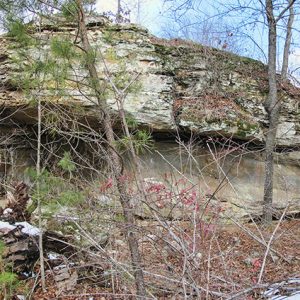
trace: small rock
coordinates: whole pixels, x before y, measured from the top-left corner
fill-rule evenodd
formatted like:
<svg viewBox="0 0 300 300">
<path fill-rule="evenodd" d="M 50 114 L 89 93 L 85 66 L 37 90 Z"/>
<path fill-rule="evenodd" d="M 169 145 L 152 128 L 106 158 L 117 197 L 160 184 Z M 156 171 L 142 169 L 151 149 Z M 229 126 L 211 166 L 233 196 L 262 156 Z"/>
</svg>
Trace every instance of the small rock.
<svg viewBox="0 0 300 300">
<path fill-rule="evenodd" d="M 197 267 L 199 267 L 202 259 L 202 253 L 199 252 L 195 254 L 194 258 L 194 262 Z"/>
<path fill-rule="evenodd" d="M 248 266 L 251 266 L 252 264 L 252 258 L 248 257 L 242 261 Z"/>
<path fill-rule="evenodd" d="M 57 270 L 54 269 L 54 274 L 55 272 L 54 278 L 56 282 L 58 291 L 58 294 L 61 294 L 61 292 L 66 291 L 72 290 L 74 288 L 77 283 L 78 277 L 77 271 L 74 269 L 70 270 L 69 268 L 65 267 L 65 268 Z"/>
<path fill-rule="evenodd" d="M 126 243 L 122 240 L 115 240 L 115 244 L 116 246 L 125 247 L 126 245 Z"/>
</svg>

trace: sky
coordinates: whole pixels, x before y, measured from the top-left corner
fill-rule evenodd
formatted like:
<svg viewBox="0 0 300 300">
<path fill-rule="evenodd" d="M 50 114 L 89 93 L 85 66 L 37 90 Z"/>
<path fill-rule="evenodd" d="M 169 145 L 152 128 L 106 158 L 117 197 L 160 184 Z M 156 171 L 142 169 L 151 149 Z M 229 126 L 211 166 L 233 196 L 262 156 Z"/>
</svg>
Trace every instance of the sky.
<svg viewBox="0 0 300 300">
<path fill-rule="evenodd" d="M 122 2 L 125 8 L 129 8 L 131 11 L 130 18 L 132 23 L 139 23 L 143 26 L 149 29 L 151 33 L 158 35 L 160 31 L 160 25 L 164 8 L 163 7 L 163 0 L 127 0 Z M 117 0 L 97 0 L 96 8 L 100 12 L 105 12 L 109 11 L 116 12 L 117 10 Z M 138 3 L 140 3 L 140 15 L 138 18 Z"/>
<path fill-rule="evenodd" d="M 295 49 L 293 53 L 291 54 L 289 59 L 290 61 L 290 66 L 291 70 L 296 70 L 294 69 L 300 68 L 300 49 L 298 48 L 299 49 Z M 299 79 L 300 81 L 300 75 L 298 75 Z M 300 73 L 299 71 L 298 73 Z"/>
<path fill-rule="evenodd" d="M 134 23 L 139 23 L 143 26 L 149 29 L 151 33 L 159 36 L 163 35 L 162 29 L 165 23 L 169 25 L 167 15 L 167 7 L 163 4 L 165 0 L 123 0 L 123 5 L 128 7 L 131 11 L 130 20 Z M 267 54 L 267 31 L 262 29 L 262 27 L 256 24 L 250 32 L 250 34 L 263 47 Z M 293 46 L 290 57 L 290 64 L 291 70 L 299 69 L 297 77 L 299 77 L 300 71 L 300 45 Z M 110 11 L 117 12 L 117 0 L 97 0 L 97 10 L 100 12 Z M 209 7 L 207 3 L 211 2 L 212 6 L 233 3 L 237 3 L 237 1 L 231 0 L 223 0 L 218 4 L 218 0 L 210 1 L 205 1 L 197 0 L 193 3 L 198 3 L 200 8 L 204 10 L 203 15 L 208 15 Z M 259 50 L 253 46 L 250 46 L 253 41 L 248 40 L 249 45 L 245 46 L 249 48 L 247 52 L 241 54 L 253 57 L 257 59 L 261 59 L 266 64 L 265 56 L 259 54 Z M 140 2 L 140 15 L 138 19 L 137 15 L 137 10 L 138 2 Z M 241 43 L 237 37 L 237 42 L 244 46 L 247 42 Z M 299 32 L 298 36 L 293 38 L 297 41 L 299 39 Z M 281 44 L 279 48 L 282 48 L 283 44 Z M 188 14 L 187 18 L 191 18 Z M 237 16 L 232 18 L 238 18 L 238 14 Z M 176 33 L 176 26 L 175 28 L 175 35 Z M 249 49 L 253 47 L 253 50 Z"/>
</svg>

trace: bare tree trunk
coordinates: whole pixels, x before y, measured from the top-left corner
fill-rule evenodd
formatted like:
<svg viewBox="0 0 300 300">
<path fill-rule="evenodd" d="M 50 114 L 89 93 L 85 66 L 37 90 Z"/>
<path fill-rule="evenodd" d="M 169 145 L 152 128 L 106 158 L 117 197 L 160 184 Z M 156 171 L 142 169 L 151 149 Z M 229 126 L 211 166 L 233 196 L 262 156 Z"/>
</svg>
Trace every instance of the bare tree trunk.
<svg viewBox="0 0 300 300">
<path fill-rule="evenodd" d="M 138 239 L 135 227 L 135 221 L 133 211 L 130 202 L 130 198 L 126 190 L 124 183 L 120 180 L 122 173 L 122 162 L 115 148 L 115 141 L 113 129 L 108 107 L 107 106 L 105 100 L 102 99 L 100 82 L 94 62 L 87 60 L 87 67 L 93 86 L 93 87 L 103 118 L 104 129 L 109 146 L 109 157 L 111 160 L 115 179 L 116 179 L 120 200 L 123 210 L 124 218 L 126 223 L 125 232 L 130 250 L 138 297 L 146 297 L 146 292 L 142 267 L 142 261 L 138 246 Z M 76 0 L 78 8 L 78 20 L 79 32 L 81 39 L 83 48 L 86 53 L 92 53 L 92 48 L 89 43 L 85 21 L 85 16 L 81 0 Z"/>
<path fill-rule="evenodd" d="M 293 0 L 289 0 L 290 7 L 289 10 L 289 17 L 287 26 L 287 30 L 286 35 L 284 48 L 283 59 L 281 74 L 281 78 L 284 80 L 286 80 L 287 79 L 288 71 L 289 53 L 291 44 L 292 32 L 292 28 L 294 20 L 295 15 L 294 10 Z"/>
<path fill-rule="evenodd" d="M 277 39 L 276 22 L 273 11 L 273 4 L 272 0 L 266 0 L 266 11 L 268 23 L 269 34 L 268 57 L 268 68 L 269 90 L 269 94 L 265 104 L 266 109 L 268 113 L 269 122 L 269 126 L 266 138 L 265 153 L 265 174 L 264 191 L 264 195 L 263 202 L 264 200 L 263 213 L 263 221 L 267 223 L 271 222 L 272 218 L 273 185 L 274 161 L 273 156 L 273 152 L 275 147 L 276 139 L 276 135 L 278 123 L 280 107 L 280 104 L 277 100 L 276 66 L 276 47 Z"/>
<path fill-rule="evenodd" d="M 137 23 L 140 24 L 141 24 L 141 0 L 137 0 Z"/>
<path fill-rule="evenodd" d="M 121 23 L 122 19 L 121 13 L 122 9 L 121 4 L 121 0 L 118 0 L 117 5 L 117 12 L 116 21 L 117 23 Z"/>
<path fill-rule="evenodd" d="M 41 202 L 40 188 L 41 172 L 41 124 L 42 120 L 41 119 L 42 117 L 41 112 L 42 114 L 41 100 L 39 96 L 38 98 L 38 120 L 37 153 L 37 160 L 36 165 L 37 181 L 36 185 L 37 195 L 38 216 L 39 236 L 39 242 L 38 240 L 39 248 L 40 263 L 41 283 L 42 289 L 44 292 L 46 288 L 45 277 L 45 266 L 44 262 L 43 243 L 42 217 Z"/>
<path fill-rule="evenodd" d="M 287 78 L 288 62 L 292 33 L 292 27 L 294 20 L 294 7 L 295 0 L 289 0 L 288 6 L 284 9 L 276 19 L 274 15 L 274 11 L 273 0 L 266 0 L 266 12 L 268 23 L 269 36 L 268 53 L 268 68 L 269 90 L 269 94 L 265 103 L 265 107 L 268 113 L 269 126 L 266 138 L 265 151 L 265 171 L 263 216 L 262 218 L 265 223 L 270 223 L 272 220 L 273 185 L 274 169 L 274 150 L 276 146 L 276 136 L 279 119 L 280 109 L 281 105 L 277 93 L 276 70 L 276 59 L 277 37 L 277 23 L 288 9 L 290 13 L 287 26 L 287 32 L 285 42 L 281 75 L 282 80 Z"/>
</svg>

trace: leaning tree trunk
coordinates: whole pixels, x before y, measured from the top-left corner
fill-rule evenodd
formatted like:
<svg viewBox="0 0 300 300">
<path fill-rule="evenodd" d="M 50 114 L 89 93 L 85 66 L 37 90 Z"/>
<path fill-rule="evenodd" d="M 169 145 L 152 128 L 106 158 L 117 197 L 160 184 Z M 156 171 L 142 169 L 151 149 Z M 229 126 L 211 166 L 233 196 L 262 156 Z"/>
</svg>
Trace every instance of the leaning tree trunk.
<svg viewBox="0 0 300 300">
<path fill-rule="evenodd" d="M 126 187 L 121 179 L 122 177 L 123 167 L 122 162 L 115 148 L 115 141 L 113 129 L 108 107 L 104 99 L 102 99 L 100 82 L 94 62 L 88 59 L 86 64 L 92 84 L 103 119 L 104 128 L 109 147 L 109 158 L 111 161 L 112 167 L 117 184 L 120 200 L 122 206 L 124 218 L 126 223 L 125 230 L 126 235 L 130 251 L 138 297 L 146 297 L 146 292 L 142 267 L 142 261 L 138 246 L 138 239 L 136 231 L 133 210 L 130 203 L 130 198 L 126 190 Z M 78 19 L 79 33 L 81 40 L 83 49 L 87 55 L 88 54 L 92 53 L 92 48 L 89 42 L 85 21 L 85 14 L 83 9 L 81 0 L 76 0 L 78 8 Z"/>
<path fill-rule="evenodd" d="M 294 0 L 289 0 L 289 6 L 290 4 L 289 11 L 289 17 L 287 25 L 287 30 L 286 35 L 284 48 L 283 59 L 281 74 L 281 78 L 284 80 L 287 80 L 288 70 L 289 54 L 290 50 L 292 35 L 292 28 L 294 20 L 295 15 L 294 8 Z"/>
<path fill-rule="evenodd" d="M 266 138 L 265 151 L 265 171 L 264 194 L 263 217 L 263 221 L 267 223 L 271 222 L 272 218 L 273 187 L 274 160 L 273 155 L 276 142 L 276 135 L 278 123 L 280 107 L 280 103 L 277 99 L 276 67 L 276 46 L 277 38 L 276 25 L 276 21 L 273 12 L 273 4 L 272 0 L 266 0 L 266 11 L 268 22 L 268 28 L 269 32 L 268 36 L 269 40 L 268 51 L 268 72 L 269 90 L 269 94 L 267 99 L 265 103 L 265 107 L 268 113 L 269 126 Z"/>
</svg>

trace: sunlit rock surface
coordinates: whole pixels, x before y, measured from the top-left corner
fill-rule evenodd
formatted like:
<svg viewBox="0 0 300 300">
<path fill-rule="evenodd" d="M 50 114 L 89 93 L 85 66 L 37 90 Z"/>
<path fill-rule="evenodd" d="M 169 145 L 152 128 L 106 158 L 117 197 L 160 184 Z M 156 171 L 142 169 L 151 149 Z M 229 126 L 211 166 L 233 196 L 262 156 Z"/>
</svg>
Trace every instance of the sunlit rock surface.
<svg viewBox="0 0 300 300">
<path fill-rule="evenodd" d="M 248 141 L 262 147 L 268 127 L 267 115 L 263 105 L 267 96 L 268 86 L 266 66 L 257 61 L 193 43 L 177 39 L 171 41 L 155 38 L 144 29 L 132 24 L 114 25 L 104 18 L 89 20 L 89 34 L 92 45 L 96 51 L 96 65 L 101 82 L 108 87 L 103 93 L 103 97 L 114 111 L 118 108 L 109 81 L 115 82 L 121 91 L 132 81 L 124 103 L 125 113 L 136 120 L 141 128 L 146 128 L 164 139 L 164 135 L 172 136 L 191 133 L 199 137 L 223 137 L 241 141 Z M 216 195 L 214 201 L 219 201 L 228 206 L 231 211 L 243 216 L 249 213 L 258 214 L 262 211 L 261 201 L 262 197 L 264 173 L 263 153 L 257 152 L 237 155 L 233 152 L 222 156 L 222 149 L 199 148 L 191 167 L 192 159 L 188 154 L 181 155 L 176 144 L 166 144 L 157 142 L 157 149 L 163 148 L 165 160 L 156 152 L 144 157 L 145 177 L 159 177 L 158 174 L 174 171 L 178 175 L 174 168 L 200 182 L 204 194 L 212 193 L 224 178 L 226 183 Z M 2 148 L 17 147 L 17 153 L 30 153 L 31 146 L 26 142 L 26 131 L 36 124 L 37 116 L 36 107 L 32 98 L 24 86 L 24 79 L 28 77 L 26 69 L 34 59 L 45 57 L 50 50 L 46 43 L 38 50 L 32 46 L 22 48 L 24 60 L 20 58 L 20 52 L 12 38 L 2 35 L 0 39 L 0 130 L 2 134 L 0 142 Z M 288 83 L 278 83 L 280 99 L 282 106 L 277 135 L 277 147 L 290 150 L 277 156 L 275 183 L 275 207 L 284 208 L 291 200 L 291 212 L 298 212 L 300 208 L 299 200 L 300 190 L 300 156 L 297 148 L 300 144 L 300 114 L 299 110 L 300 90 Z M 69 80 L 63 87 L 64 93 L 58 93 L 52 80 L 43 82 L 42 100 L 49 106 L 59 105 L 73 109 L 94 126 L 99 126 L 98 118 L 99 114 L 93 93 L 85 87 L 79 93 L 75 81 L 79 78 L 85 83 L 87 73 L 81 61 L 74 59 L 72 70 L 67 71 Z M 55 23 L 48 23 L 43 26 L 41 36 L 45 41 L 51 38 L 66 39 L 70 34 L 76 36 L 75 24 L 59 21 Z M 26 154 L 19 163 L 22 169 L 31 164 L 30 155 Z M 1 160 L 0 171 L 13 167 Z M 15 154 L 17 158 L 23 155 Z"/>
<path fill-rule="evenodd" d="M 263 141 L 267 126 L 266 114 L 263 103 L 267 95 L 267 79 L 266 66 L 257 61 L 193 43 L 177 39 L 169 41 L 156 38 L 143 29 L 132 24 L 115 25 L 102 18 L 97 23 L 95 18 L 88 21 L 90 41 L 97 52 L 96 63 L 99 75 L 104 84 L 108 85 L 107 73 L 121 90 L 132 80 L 136 79 L 126 98 L 125 105 L 126 112 L 133 115 L 140 124 L 160 132 L 189 131 L 205 135 L 219 134 L 245 140 Z M 28 104 L 29 100 L 22 90 L 22 81 L 26 74 L 26 66 L 30 63 L 30 59 L 17 63 L 20 51 L 11 38 L 2 35 L 0 50 L 0 102 L 9 110 Z M 299 90 L 287 83 L 279 83 L 279 96 L 282 106 L 277 142 L 277 146 L 294 146 L 300 144 L 299 123 Z M 77 102 L 97 118 L 97 112 L 93 110 L 94 103 L 77 91 L 74 82 L 69 81 L 64 87 L 67 96 L 62 96 L 50 90 L 44 92 L 49 96 L 45 100 L 68 104 Z M 54 37 L 64 39 L 72 34 L 76 36 L 74 24 L 58 21 L 54 24 L 46 23 L 42 29 L 42 40 Z M 38 50 L 32 46 L 22 49 L 24 57 L 43 59 L 50 47 L 45 46 Z M 34 122 L 35 113 L 31 107 L 23 107 L 21 111 L 16 111 L 15 118 L 26 123 Z M 87 74 L 81 62 L 73 61 L 74 71 L 68 70 L 71 80 Z M 116 103 L 111 88 L 102 96 L 116 109 Z M 50 81 L 42 87 L 52 87 Z"/>
</svg>

